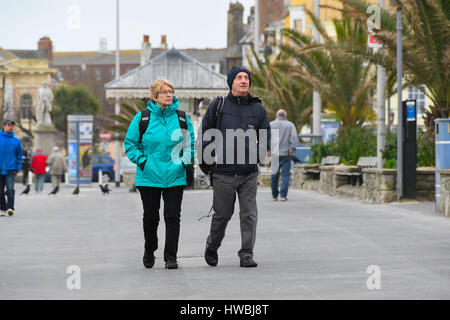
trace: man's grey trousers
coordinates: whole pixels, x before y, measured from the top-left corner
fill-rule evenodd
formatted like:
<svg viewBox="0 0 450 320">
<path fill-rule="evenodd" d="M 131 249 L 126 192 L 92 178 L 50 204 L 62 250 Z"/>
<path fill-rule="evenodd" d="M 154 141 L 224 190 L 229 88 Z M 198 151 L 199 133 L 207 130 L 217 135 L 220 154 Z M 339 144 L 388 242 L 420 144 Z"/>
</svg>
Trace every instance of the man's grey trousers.
<svg viewBox="0 0 450 320">
<path fill-rule="evenodd" d="M 214 251 L 218 250 L 225 235 L 225 229 L 234 212 L 234 208 L 237 194 L 239 202 L 240 211 L 241 247 L 238 254 L 241 259 L 246 256 L 253 257 L 253 250 L 255 243 L 257 220 L 257 207 L 256 200 L 258 171 L 247 175 L 238 175 L 234 176 L 217 174 L 213 174 L 213 204 L 214 212 L 211 223 L 210 233 L 207 239 L 207 246 Z"/>
</svg>

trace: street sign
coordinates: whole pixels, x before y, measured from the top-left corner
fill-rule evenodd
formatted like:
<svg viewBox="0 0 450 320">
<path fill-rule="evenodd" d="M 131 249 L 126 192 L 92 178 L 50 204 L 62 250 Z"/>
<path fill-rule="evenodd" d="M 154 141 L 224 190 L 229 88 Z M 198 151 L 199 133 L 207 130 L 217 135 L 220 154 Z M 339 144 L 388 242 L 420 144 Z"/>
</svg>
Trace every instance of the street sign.
<svg viewBox="0 0 450 320">
<path fill-rule="evenodd" d="M 369 33 L 368 36 L 368 47 L 371 48 L 381 48 L 382 46 L 381 42 L 377 39 L 375 35 Z"/>
<path fill-rule="evenodd" d="M 112 134 L 110 132 L 106 131 L 101 131 L 100 134 L 100 140 L 104 141 L 108 141 L 111 140 L 112 136 Z"/>
</svg>

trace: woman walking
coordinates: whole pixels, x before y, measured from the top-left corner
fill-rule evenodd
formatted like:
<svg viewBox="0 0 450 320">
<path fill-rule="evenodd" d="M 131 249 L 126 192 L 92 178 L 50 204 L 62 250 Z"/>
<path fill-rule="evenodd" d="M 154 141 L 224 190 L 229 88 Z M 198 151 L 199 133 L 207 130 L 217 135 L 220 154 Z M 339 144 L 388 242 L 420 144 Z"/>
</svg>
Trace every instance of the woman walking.
<svg viewBox="0 0 450 320">
<path fill-rule="evenodd" d="M 179 102 L 174 95 L 174 89 L 168 80 L 161 79 L 155 81 L 150 88 L 150 94 L 152 98 L 148 103 L 147 108 L 136 115 L 129 126 L 124 143 L 127 156 L 132 162 L 137 164 L 135 184 L 140 193 L 144 210 L 143 221 L 145 244 L 143 263 L 146 268 L 152 268 L 155 262 L 154 253 L 158 247 L 157 230 L 160 218 L 159 213 L 161 196 L 164 202 L 165 240 L 164 255 L 165 269 L 178 269 L 177 256 L 180 227 L 181 205 L 183 194 L 183 190 L 186 185 L 186 166 L 194 162 L 194 149 L 195 145 L 194 130 L 191 122 L 185 113 L 178 110 Z"/>
</svg>

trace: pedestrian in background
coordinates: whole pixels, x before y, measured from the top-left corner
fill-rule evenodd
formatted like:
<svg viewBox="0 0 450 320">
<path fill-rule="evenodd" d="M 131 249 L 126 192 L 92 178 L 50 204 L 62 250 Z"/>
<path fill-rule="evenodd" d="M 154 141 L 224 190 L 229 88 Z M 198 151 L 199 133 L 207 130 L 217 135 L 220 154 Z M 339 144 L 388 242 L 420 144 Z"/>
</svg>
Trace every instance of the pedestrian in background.
<svg viewBox="0 0 450 320">
<path fill-rule="evenodd" d="M 6 212 L 10 216 L 14 214 L 15 194 L 14 185 L 16 173 L 21 170 L 22 163 L 22 148 L 20 139 L 15 136 L 13 130 L 15 123 L 12 119 L 4 119 L 3 124 L 3 128 L 0 134 L 0 216 L 5 216 Z"/>
<path fill-rule="evenodd" d="M 161 79 L 151 84 L 150 93 L 152 99 L 148 102 L 147 109 L 149 114 L 145 114 L 144 110 L 136 115 L 129 126 L 124 143 L 127 156 L 132 162 L 137 164 L 135 184 L 140 193 L 144 210 L 143 221 L 145 244 L 143 263 L 146 268 L 152 268 L 155 262 L 154 252 L 158 249 L 157 230 L 160 218 L 159 214 L 161 195 L 164 202 L 165 239 L 164 258 L 166 269 L 178 269 L 177 256 L 180 227 L 181 206 L 183 195 L 183 191 L 186 185 L 186 166 L 193 163 L 195 142 L 194 137 L 194 130 L 191 122 L 185 113 L 178 111 L 179 101 L 174 95 L 174 88 L 169 81 Z M 182 124 L 187 125 L 186 140 L 183 143 L 183 135 L 177 135 L 176 131 L 181 129 Z M 145 131 L 141 137 L 141 123 L 148 123 Z M 181 144 L 182 156 L 174 149 Z"/>
<path fill-rule="evenodd" d="M 46 167 L 46 163 L 47 157 L 42 151 L 42 149 L 38 148 L 37 147 L 35 154 L 33 155 L 30 167 L 31 171 L 34 173 L 35 179 L 35 191 L 38 193 L 43 191 L 44 182 L 45 182 Z"/>
<path fill-rule="evenodd" d="M 295 126 L 291 121 L 287 120 L 287 113 L 284 109 L 279 109 L 276 115 L 276 119 L 270 123 L 271 131 L 278 130 L 278 141 L 272 141 L 272 143 L 278 144 L 278 148 L 272 148 L 272 157 L 278 157 L 279 161 L 271 161 L 272 166 L 271 187 L 273 200 L 277 201 L 280 194 L 280 201 L 287 201 L 287 197 L 289 185 L 292 156 L 294 155 L 298 141 L 297 132 Z M 279 184 L 280 170 L 281 172 L 281 190 L 279 190 Z M 274 154 L 278 150 L 279 154 Z"/>
<path fill-rule="evenodd" d="M 47 163 L 49 167 L 49 172 L 51 176 L 51 181 L 53 190 L 56 194 L 59 190 L 60 183 L 64 174 L 64 173 L 68 171 L 68 168 L 66 162 L 60 153 L 59 148 L 55 146 L 52 153 L 47 160 Z"/>
<path fill-rule="evenodd" d="M 24 185 L 28 185 L 28 175 L 30 167 L 31 159 L 31 151 L 28 146 L 24 145 L 23 148 L 23 154 L 22 171 L 23 175 L 22 180 L 22 184 Z"/>
<path fill-rule="evenodd" d="M 258 166 L 260 149 L 263 150 L 263 155 L 270 154 L 270 126 L 266 112 L 260 99 L 252 96 L 248 92 L 251 82 L 250 72 L 242 66 L 235 66 L 227 73 L 227 82 L 231 92 L 223 98 L 223 108 L 216 117 L 219 106 L 219 96 L 212 101 L 202 121 L 201 128 L 202 138 L 207 130 L 215 128 L 221 131 L 222 137 L 222 145 L 218 145 L 214 155 L 218 159 L 223 159 L 222 163 L 212 164 L 213 206 L 214 212 L 211 223 L 210 232 L 206 240 L 205 257 L 206 263 L 211 266 L 216 266 L 218 262 L 218 251 L 224 237 L 227 225 L 233 215 L 237 196 L 239 200 L 239 212 L 241 236 L 241 247 L 238 253 L 240 260 L 240 267 L 257 267 L 257 263 L 253 259 L 258 214 L 256 201 L 257 189 Z M 243 148 L 239 148 L 236 139 L 226 142 L 230 138 L 226 135 L 228 130 L 250 133 L 254 130 L 254 139 L 246 138 Z M 202 152 L 207 148 L 210 142 L 199 139 Z M 255 151 L 259 155 L 252 160 L 251 150 Z M 262 136 L 265 129 L 267 136 L 264 146 Z M 238 156 L 243 156 L 243 161 L 238 161 Z M 233 146 L 234 150 L 228 150 L 228 145 Z M 225 153 L 230 154 L 234 153 L 234 157 L 229 157 Z M 201 159 L 206 159 L 204 154 Z"/>
</svg>

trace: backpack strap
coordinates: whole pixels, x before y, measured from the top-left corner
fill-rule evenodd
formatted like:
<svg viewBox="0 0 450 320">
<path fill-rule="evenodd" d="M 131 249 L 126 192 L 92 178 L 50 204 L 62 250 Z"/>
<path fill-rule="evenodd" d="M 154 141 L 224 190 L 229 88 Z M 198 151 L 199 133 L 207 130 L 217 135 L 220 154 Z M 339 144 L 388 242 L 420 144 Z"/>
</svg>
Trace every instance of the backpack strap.
<svg viewBox="0 0 450 320">
<path fill-rule="evenodd" d="M 181 130 L 182 128 L 183 142 L 184 142 L 186 138 L 187 123 L 186 119 L 186 115 L 185 111 L 179 110 L 177 108 L 176 112 L 177 114 L 180 127 Z M 183 154 L 183 149 L 181 149 L 180 154 L 181 157 Z M 183 165 L 184 167 L 184 162 Z"/>
<path fill-rule="evenodd" d="M 181 129 L 187 130 L 187 126 L 186 115 L 185 111 L 179 110 L 177 108 L 176 112 L 178 117 L 179 123 Z"/>
<path fill-rule="evenodd" d="M 142 138 L 147 129 L 150 120 L 151 112 L 151 111 L 146 108 L 141 111 L 141 120 L 139 124 L 139 130 L 140 136 L 139 141 L 140 145 L 142 141 Z"/>
<path fill-rule="evenodd" d="M 221 96 L 219 96 L 218 99 L 218 103 L 213 106 L 213 120 L 214 128 L 218 128 L 218 124 L 220 123 L 221 115 L 222 117 L 222 112 L 224 104 L 225 97 Z"/>
</svg>

